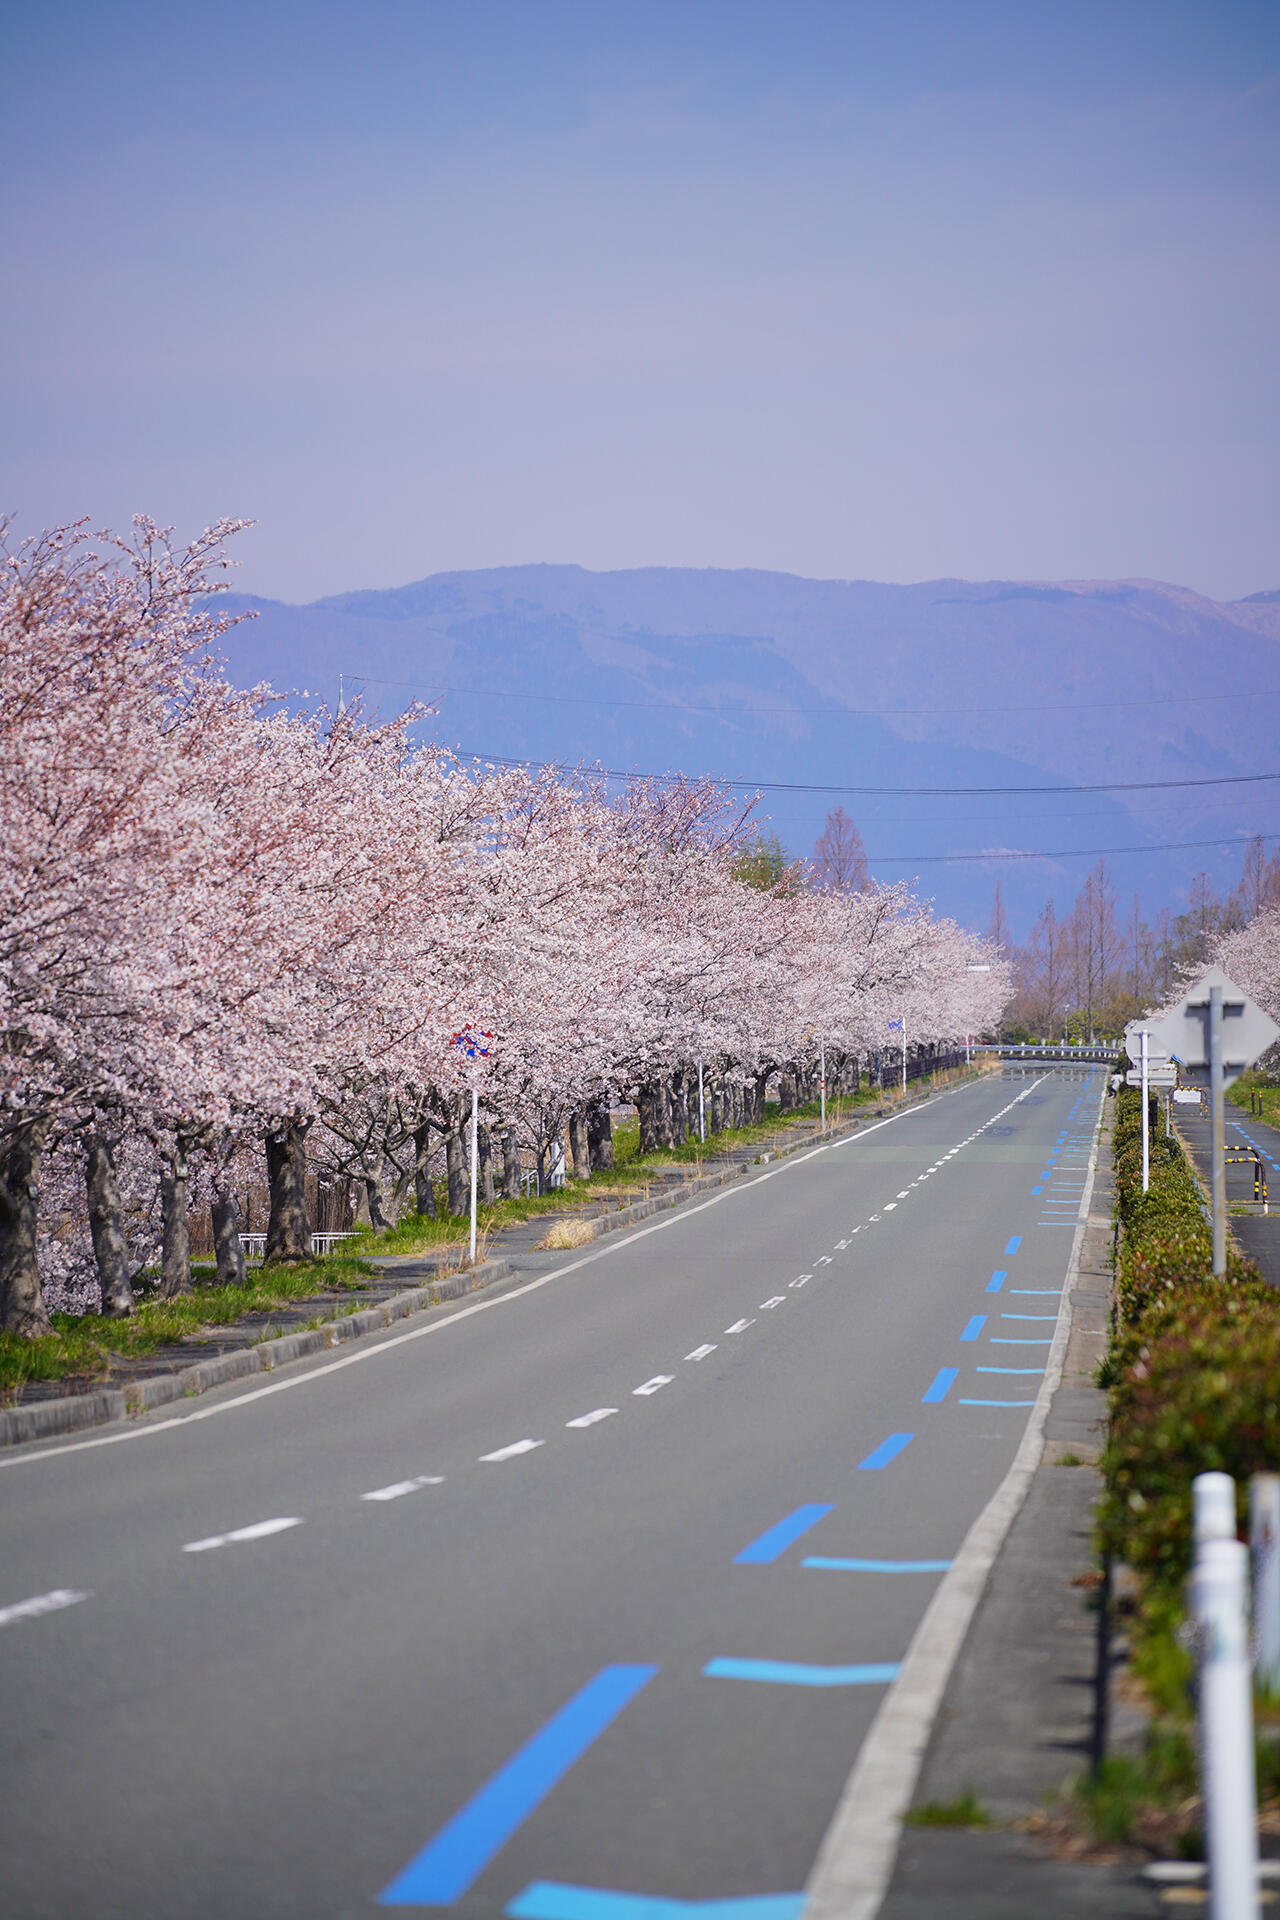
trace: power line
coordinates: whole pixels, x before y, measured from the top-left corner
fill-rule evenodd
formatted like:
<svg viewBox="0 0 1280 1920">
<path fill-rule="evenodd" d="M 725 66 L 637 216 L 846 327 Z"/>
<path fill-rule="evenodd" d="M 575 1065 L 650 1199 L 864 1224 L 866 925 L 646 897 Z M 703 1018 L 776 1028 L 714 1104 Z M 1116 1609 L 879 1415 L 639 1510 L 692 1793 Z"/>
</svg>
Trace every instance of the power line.
<svg viewBox="0 0 1280 1920">
<path fill-rule="evenodd" d="M 568 704 L 642 710 L 703 713 L 731 719 L 743 714 L 849 717 L 886 717 L 918 715 L 974 715 L 1001 713 L 1025 714 L 1141 708 L 1240 701 L 1280 696 L 1280 689 L 1225 694 L 1006 705 L 854 707 L 842 706 L 747 705 L 731 706 L 667 700 L 644 701 L 585 695 L 555 695 L 510 689 L 479 689 L 448 684 L 403 681 L 356 674 L 348 676 L 365 684 L 438 694 L 452 694 L 485 699 L 515 699 L 547 704 Z"/>
<path fill-rule="evenodd" d="M 1012 860 L 1036 860 L 1107 856 L 1171 850 L 1218 847 L 1246 847 L 1256 840 L 1267 842 L 1280 840 L 1280 834 L 1257 834 L 1244 837 L 1232 836 L 1217 839 L 1164 843 L 1147 843 L 1138 846 L 1037 851 L 1002 849 L 973 853 L 947 854 L 924 854 L 905 856 L 868 856 L 868 864 L 912 865 L 948 863 L 989 863 Z"/>
<path fill-rule="evenodd" d="M 1237 776 L 1214 776 L 1177 780 L 1131 781 L 1061 785 L 955 786 L 874 786 L 771 782 L 714 775 L 705 776 L 720 785 L 749 792 L 794 793 L 838 796 L 944 797 L 1058 795 L 1119 792 L 1164 791 L 1240 785 L 1280 780 L 1280 772 Z M 526 760 L 456 748 L 460 755 L 497 765 L 555 770 L 569 767 L 567 761 Z M 653 779 L 665 777 L 588 766 L 582 770 L 612 779 Z"/>
</svg>

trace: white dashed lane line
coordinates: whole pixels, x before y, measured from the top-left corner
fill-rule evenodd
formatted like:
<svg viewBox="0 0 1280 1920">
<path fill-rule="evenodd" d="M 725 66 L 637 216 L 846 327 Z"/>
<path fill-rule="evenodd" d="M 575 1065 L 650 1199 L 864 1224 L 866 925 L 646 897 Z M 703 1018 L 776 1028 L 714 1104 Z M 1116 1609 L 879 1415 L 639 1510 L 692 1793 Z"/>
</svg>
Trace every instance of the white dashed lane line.
<svg viewBox="0 0 1280 1920">
<path fill-rule="evenodd" d="M 385 1502 L 406 1496 L 427 1486 L 444 1484 L 444 1476 L 416 1476 L 364 1493 L 361 1497 L 364 1501 Z"/>
<path fill-rule="evenodd" d="M 483 1463 L 499 1463 L 534 1450 L 545 1444 L 543 1441 L 530 1438 L 526 1438 L 478 1458 Z"/>
<path fill-rule="evenodd" d="M 618 1413 L 619 1409 L 610 1407 L 602 1407 L 570 1420 L 565 1423 L 566 1427 L 570 1429 L 586 1429 Z"/>
<path fill-rule="evenodd" d="M 70 1607 L 91 1597 L 88 1592 L 69 1589 L 56 1589 L 43 1594 L 0 1608 L 0 1628 L 24 1619 L 36 1617 Z"/>
<path fill-rule="evenodd" d="M 633 1396 L 640 1397 L 652 1395 L 666 1385 L 672 1383 L 674 1376 L 658 1375 L 632 1390 Z"/>
<path fill-rule="evenodd" d="M 230 1544 L 252 1542 L 297 1527 L 303 1523 L 299 1517 L 280 1517 L 255 1523 L 223 1533 L 185 1544 L 182 1551 L 189 1553 L 210 1551 Z"/>
<path fill-rule="evenodd" d="M 685 1356 L 686 1361 L 700 1361 L 717 1350 L 716 1344 L 708 1343 L 697 1348 Z"/>
<path fill-rule="evenodd" d="M 746 1330 L 750 1325 L 755 1324 L 754 1316 L 750 1318 L 744 1318 L 739 1320 L 724 1330 L 726 1334 L 735 1334 Z"/>
</svg>

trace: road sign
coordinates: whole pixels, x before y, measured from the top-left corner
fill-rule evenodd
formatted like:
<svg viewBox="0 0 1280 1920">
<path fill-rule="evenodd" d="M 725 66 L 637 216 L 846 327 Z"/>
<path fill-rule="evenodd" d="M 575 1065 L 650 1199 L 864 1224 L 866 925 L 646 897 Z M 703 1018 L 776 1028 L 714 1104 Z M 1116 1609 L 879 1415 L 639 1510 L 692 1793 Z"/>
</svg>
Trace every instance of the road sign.
<svg viewBox="0 0 1280 1920">
<path fill-rule="evenodd" d="M 1170 1059 L 1170 1049 L 1156 1038 L 1149 1023 L 1134 1021 L 1126 1025 L 1124 1037 L 1127 1056 L 1134 1066 L 1139 1066 L 1141 1058 L 1141 1035 L 1145 1027 L 1148 1035 L 1148 1045 L 1147 1056 L 1149 1069 L 1163 1064 Z"/>
<path fill-rule="evenodd" d="M 1172 1096 L 1174 1101 L 1181 1104 L 1193 1104 L 1200 1105 L 1203 1098 L 1202 1092 L 1198 1089 L 1184 1088 L 1175 1088 Z"/>
<path fill-rule="evenodd" d="M 1217 967 L 1210 968 L 1179 1004 L 1161 1018 L 1148 1023 L 1151 1043 L 1182 1064 L 1184 1076 L 1207 1086 L 1210 1066 L 1209 1033 L 1210 991 L 1221 990 L 1223 1084 L 1230 1084 L 1280 1036 L 1280 1027 Z"/>
<path fill-rule="evenodd" d="M 1175 1088 L 1177 1084 L 1177 1070 L 1171 1061 L 1153 1067 L 1149 1065 L 1147 1073 L 1147 1084 L 1149 1089 Z M 1131 1087 L 1140 1087 L 1142 1083 L 1141 1068 L 1133 1068 L 1126 1073 L 1126 1084 Z"/>
<path fill-rule="evenodd" d="M 1280 1027 L 1219 968 L 1210 968 L 1176 1007 L 1151 1025 L 1158 1043 L 1167 1046 L 1187 1077 L 1209 1089 L 1212 1239 L 1212 1270 L 1216 1277 L 1226 1273 L 1226 1217 L 1224 1088 L 1280 1037 Z"/>
</svg>

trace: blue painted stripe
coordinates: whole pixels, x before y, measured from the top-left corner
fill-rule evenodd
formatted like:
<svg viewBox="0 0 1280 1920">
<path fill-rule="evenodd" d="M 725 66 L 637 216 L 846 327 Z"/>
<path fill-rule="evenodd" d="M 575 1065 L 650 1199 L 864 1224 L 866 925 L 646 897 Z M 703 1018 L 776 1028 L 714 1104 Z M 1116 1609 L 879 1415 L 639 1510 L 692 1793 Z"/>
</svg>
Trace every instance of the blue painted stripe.
<svg viewBox="0 0 1280 1920">
<path fill-rule="evenodd" d="M 1021 1244 L 1021 1235 L 1016 1235 L 1011 1237 L 1004 1251 L 1007 1256 L 1016 1254 Z"/>
<path fill-rule="evenodd" d="M 1035 1401 L 1019 1401 L 1015 1402 L 986 1399 L 960 1399 L 958 1404 L 969 1406 L 997 1408 L 1024 1408 L 1034 1406 Z"/>
<path fill-rule="evenodd" d="M 1030 1375 L 1043 1376 L 1045 1370 L 1041 1368 L 1015 1368 L 983 1365 L 975 1366 L 975 1372 L 989 1373 L 1005 1375 Z"/>
<path fill-rule="evenodd" d="M 709 1662 L 702 1672 L 708 1677 L 725 1677 L 761 1682 L 819 1687 L 887 1684 L 897 1678 L 899 1663 L 871 1664 L 833 1667 L 765 1660 L 718 1658 Z"/>
<path fill-rule="evenodd" d="M 1033 1187 L 1031 1190 L 1032 1195 L 1036 1196 L 1042 1193 L 1044 1189 L 1042 1185 Z"/>
<path fill-rule="evenodd" d="M 960 1341 L 975 1341 L 986 1323 L 987 1316 L 983 1314 L 977 1314 L 970 1318 L 960 1336 Z"/>
<path fill-rule="evenodd" d="M 616 1665 L 605 1668 L 575 1695 L 489 1780 L 376 1898 L 381 1906 L 447 1906 L 462 1897 L 498 1851 L 595 1740 L 659 1670 L 653 1665 Z"/>
<path fill-rule="evenodd" d="M 923 1571 L 934 1572 L 947 1570 L 952 1564 L 950 1560 L 894 1561 L 884 1560 L 817 1557 L 806 1557 L 802 1564 L 806 1567 L 822 1569 L 897 1573 Z"/>
<path fill-rule="evenodd" d="M 802 1506 L 777 1523 L 734 1557 L 734 1564 L 765 1564 L 774 1562 L 800 1537 L 834 1509 L 831 1504 L 821 1505 L 816 1504 Z"/>
<path fill-rule="evenodd" d="M 1007 1276 L 1007 1270 L 996 1270 L 984 1289 L 989 1293 L 999 1292 Z"/>
<path fill-rule="evenodd" d="M 896 1433 L 891 1435 L 867 1456 L 859 1465 L 859 1470 L 879 1470 L 888 1465 L 910 1442 L 913 1437 L 912 1433 Z"/>
<path fill-rule="evenodd" d="M 958 1368 L 944 1368 L 939 1370 L 933 1381 L 922 1397 L 922 1404 L 935 1404 L 942 1401 L 958 1376 Z"/>
<path fill-rule="evenodd" d="M 689 1901 L 546 1882 L 534 1882 L 506 1906 L 505 1913 L 513 1920 L 682 1920 L 682 1916 L 703 1916 L 703 1920 L 797 1920 L 807 1898 L 803 1892 L 698 1901 Z"/>
</svg>

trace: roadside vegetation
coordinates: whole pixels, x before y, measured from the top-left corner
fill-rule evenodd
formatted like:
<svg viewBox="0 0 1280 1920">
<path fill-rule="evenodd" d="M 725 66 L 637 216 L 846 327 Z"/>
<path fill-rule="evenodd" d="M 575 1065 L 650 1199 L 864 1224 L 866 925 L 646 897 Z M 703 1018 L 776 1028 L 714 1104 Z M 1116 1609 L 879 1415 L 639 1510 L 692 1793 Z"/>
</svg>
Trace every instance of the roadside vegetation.
<svg viewBox="0 0 1280 1920">
<path fill-rule="evenodd" d="M 1280 1465 L 1280 1295 L 1262 1281 L 1255 1266 L 1231 1247 L 1224 1279 L 1212 1276 L 1211 1229 L 1196 1176 L 1176 1135 L 1165 1136 L 1152 1102 L 1149 1192 L 1141 1189 L 1141 1096 L 1127 1088 L 1118 1094 L 1114 1138 L 1118 1236 L 1112 1342 L 1099 1379 L 1110 1395 L 1109 1437 L 1100 1463 L 1105 1484 L 1097 1521 L 1101 1548 L 1130 1573 L 1122 1580 L 1134 1673 L 1152 1715 L 1142 1753 L 1111 1756 L 1074 1790 L 1074 1812 L 1099 1843 L 1140 1845 L 1195 1856 L 1201 1844 L 1192 1694 L 1193 1664 L 1185 1620 L 1184 1591 L 1191 1560 L 1193 1477 L 1211 1469 L 1233 1475 L 1240 1493 L 1243 1530 L 1249 1476 Z M 1280 1802 L 1280 1723 L 1264 1709 L 1259 1714 L 1259 1803 Z"/>
<path fill-rule="evenodd" d="M 1280 1127 L 1280 1085 L 1275 1084 L 1273 1076 L 1255 1071 L 1244 1073 L 1227 1091 L 1227 1099 L 1240 1109 L 1274 1127 Z"/>
</svg>

